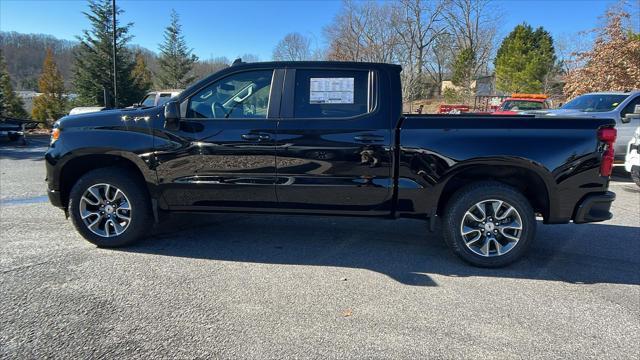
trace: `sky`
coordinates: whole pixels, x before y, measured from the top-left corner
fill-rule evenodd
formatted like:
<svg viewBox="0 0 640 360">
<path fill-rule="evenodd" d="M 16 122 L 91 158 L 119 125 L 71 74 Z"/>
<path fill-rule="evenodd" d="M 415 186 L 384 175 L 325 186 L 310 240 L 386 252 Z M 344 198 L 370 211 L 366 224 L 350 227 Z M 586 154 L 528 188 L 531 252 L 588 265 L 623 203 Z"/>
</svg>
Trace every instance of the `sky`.
<svg viewBox="0 0 640 360">
<path fill-rule="evenodd" d="M 173 7 L 179 14 L 187 44 L 201 60 L 224 56 L 233 59 L 243 54 L 249 53 L 258 55 L 261 60 L 269 60 L 275 44 L 289 32 L 298 32 L 312 39 L 312 47 L 324 47 L 323 28 L 329 25 L 342 6 L 340 0 L 272 1 L 238 0 L 234 1 L 212 0 L 117 0 L 117 4 L 125 11 L 120 21 L 134 23 L 132 43 L 156 51 L 163 38 L 163 31 L 169 20 L 169 13 Z M 557 38 L 571 39 L 577 32 L 592 29 L 600 23 L 599 18 L 615 0 L 496 0 L 502 14 L 499 30 L 504 37 L 519 23 L 526 22 L 535 27 L 542 26 Z M 0 0 L 0 31 L 49 34 L 61 39 L 73 40 L 84 29 L 89 29 L 88 19 L 81 13 L 87 10 L 87 3 L 83 0 Z M 640 0 L 629 0 L 634 7 L 640 7 Z"/>
</svg>

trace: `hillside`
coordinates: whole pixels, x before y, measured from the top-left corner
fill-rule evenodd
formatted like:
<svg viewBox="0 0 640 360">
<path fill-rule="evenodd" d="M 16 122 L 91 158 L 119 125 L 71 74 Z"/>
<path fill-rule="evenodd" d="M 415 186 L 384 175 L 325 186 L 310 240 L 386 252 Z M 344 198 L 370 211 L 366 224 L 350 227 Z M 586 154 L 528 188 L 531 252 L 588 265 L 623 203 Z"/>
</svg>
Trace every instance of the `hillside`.
<svg viewBox="0 0 640 360">
<path fill-rule="evenodd" d="M 65 81 L 65 87 L 73 93 L 73 52 L 78 43 L 74 41 L 62 40 L 46 34 L 26 34 L 14 32 L 0 32 L 0 48 L 7 64 L 9 73 L 15 90 L 31 90 L 36 91 L 38 86 L 38 79 L 40 75 L 47 48 L 51 48 L 54 53 L 54 58 Z M 195 65 L 193 70 L 197 80 L 228 65 L 230 61 L 224 57 L 198 61 Z M 153 51 L 137 45 L 132 45 L 131 49 L 135 51 L 141 51 L 147 61 L 149 69 L 155 74 L 158 69 L 157 54 Z"/>
</svg>

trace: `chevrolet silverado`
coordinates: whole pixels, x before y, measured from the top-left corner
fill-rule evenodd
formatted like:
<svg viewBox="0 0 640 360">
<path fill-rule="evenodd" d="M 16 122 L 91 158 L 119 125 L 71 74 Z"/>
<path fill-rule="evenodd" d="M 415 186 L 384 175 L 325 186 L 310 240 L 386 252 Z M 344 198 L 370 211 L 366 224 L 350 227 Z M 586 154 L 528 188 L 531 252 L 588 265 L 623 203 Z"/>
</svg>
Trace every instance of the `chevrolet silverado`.
<svg viewBox="0 0 640 360">
<path fill-rule="evenodd" d="M 387 218 L 409 217 L 428 220 L 431 231 L 440 221 L 444 238 L 454 253 L 471 264 L 488 267 L 503 266 L 521 257 L 534 239 L 537 219 L 549 224 L 598 222 L 612 218 L 609 209 L 616 195 L 608 191 L 616 133 L 614 119 L 476 115 L 402 115 L 401 66 L 388 64 L 336 62 L 285 62 L 237 63 L 200 81 L 164 105 L 67 116 L 56 122 L 46 159 L 48 194 L 52 204 L 64 210 L 82 236 L 99 247 L 124 246 L 146 235 L 160 212 L 246 212 L 364 216 Z"/>
</svg>

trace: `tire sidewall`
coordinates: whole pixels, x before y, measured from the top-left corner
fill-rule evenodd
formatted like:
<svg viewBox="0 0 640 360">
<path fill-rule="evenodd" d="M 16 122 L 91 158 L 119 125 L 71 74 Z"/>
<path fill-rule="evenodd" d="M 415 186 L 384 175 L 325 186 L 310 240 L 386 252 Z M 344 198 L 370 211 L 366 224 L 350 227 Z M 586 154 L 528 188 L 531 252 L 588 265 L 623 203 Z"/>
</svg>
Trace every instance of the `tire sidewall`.
<svg viewBox="0 0 640 360">
<path fill-rule="evenodd" d="M 80 178 L 73 187 L 70 193 L 69 204 L 69 213 L 72 221 L 78 232 L 88 241 L 100 247 L 117 247 L 126 245 L 131 243 L 138 239 L 145 231 L 148 228 L 150 220 L 150 208 L 148 196 L 145 189 L 137 182 L 136 182 L 128 171 L 117 168 L 106 168 L 91 171 Z M 87 189 L 96 184 L 107 184 L 115 186 L 123 192 L 131 204 L 131 221 L 124 233 L 114 237 L 105 238 L 93 233 L 84 223 L 81 217 L 79 208 L 81 198 Z"/>
<path fill-rule="evenodd" d="M 640 186 L 640 166 L 634 165 L 631 169 L 631 177 L 637 186 Z"/>
<path fill-rule="evenodd" d="M 525 197 L 516 190 L 506 185 L 488 183 L 486 184 L 476 184 L 455 194 L 451 200 L 445 215 L 445 238 L 454 253 L 466 261 L 474 265 L 484 267 L 498 267 L 507 265 L 519 259 L 528 249 L 535 236 L 536 224 L 535 215 L 531 206 Z M 460 231 L 461 223 L 466 212 L 475 204 L 490 199 L 505 201 L 514 207 L 520 215 L 523 225 L 523 229 L 519 240 L 515 247 L 503 256 L 485 257 L 475 253 L 467 247 Z"/>
</svg>

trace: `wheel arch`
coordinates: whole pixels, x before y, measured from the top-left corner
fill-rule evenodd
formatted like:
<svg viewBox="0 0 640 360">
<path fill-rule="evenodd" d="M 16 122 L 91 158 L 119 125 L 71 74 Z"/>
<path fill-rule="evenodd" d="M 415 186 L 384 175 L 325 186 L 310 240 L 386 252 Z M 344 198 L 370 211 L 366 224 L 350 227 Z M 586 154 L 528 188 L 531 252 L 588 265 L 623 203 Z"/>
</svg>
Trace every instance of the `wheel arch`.
<svg viewBox="0 0 640 360">
<path fill-rule="evenodd" d="M 437 213 L 441 216 L 448 202 L 457 191 L 472 183 L 482 181 L 492 181 L 501 183 L 512 187 L 521 192 L 530 203 L 536 213 L 540 213 L 545 220 L 550 216 L 551 201 L 554 195 L 550 193 L 551 187 L 549 184 L 549 180 L 541 173 L 542 171 L 516 164 L 470 164 L 459 168 L 454 172 L 449 175 L 443 183 L 442 189 L 438 200 Z"/>
<path fill-rule="evenodd" d="M 76 183 L 82 176 L 90 171 L 101 168 L 112 167 L 120 167 L 126 169 L 131 172 L 137 181 L 141 182 L 147 190 L 151 196 L 149 185 L 150 178 L 149 169 L 144 167 L 144 162 L 136 156 L 131 156 L 125 153 L 93 153 L 89 154 L 80 154 L 68 159 L 61 164 L 58 179 L 59 188 L 62 202 L 65 208 L 68 206 L 70 191 Z M 142 164 L 137 163 L 142 162 Z"/>
</svg>

